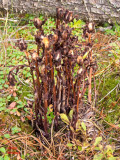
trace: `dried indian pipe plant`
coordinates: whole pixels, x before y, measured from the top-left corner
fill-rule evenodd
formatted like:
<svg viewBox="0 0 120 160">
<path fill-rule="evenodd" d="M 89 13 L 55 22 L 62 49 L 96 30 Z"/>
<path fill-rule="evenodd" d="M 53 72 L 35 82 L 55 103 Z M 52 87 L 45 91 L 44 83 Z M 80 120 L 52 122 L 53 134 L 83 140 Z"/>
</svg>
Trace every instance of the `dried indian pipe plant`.
<svg viewBox="0 0 120 160">
<path fill-rule="evenodd" d="M 76 129 L 76 124 L 81 115 L 80 111 L 83 110 L 85 105 L 83 100 L 86 92 L 88 89 L 88 101 L 91 105 L 92 99 L 92 89 L 91 91 L 92 76 L 94 75 L 96 63 L 92 57 L 92 48 L 93 44 L 92 39 L 92 35 L 94 32 L 94 23 L 87 23 L 83 30 L 83 37 L 87 40 L 84 42 L 79 42 L 77 36 L 72 35 L 72 30 L 67 24 L 72 21 L 73 21 L 74 17 L 72 12 L 61 8 L 56 8 L 56 29 L 52 29 L 53 34 L 45 35 L 43 27 L 47 19 L 42 21 L 37 18 L 35 18 L 33 23 L 37 29 L 35 36 L 35 42 L 37 46 L 37 51 L 31 51 L 27 52 L 26 44 L 23 39 L 19 41 L 18 45 L 21 51 L 24 50 L 32 73 L 33 79 L 35 99 L 35 107 L 32 109 L 35 110 L 35 126 L 38 131 L 41 130 L 47 138 L 50 125 L 48 122 L 48 112 L 49 106 L 53 106 L 54 120 L 54 129 L 57 130 L 59 129 L 59 114 L 62 113 L 68 114 L 71 109 L 73 109 L 73 116 L 71 122 L 74 129 Z"/>
<path fill-rule="evenodd" d="M 25 52 L 26 58 L 27 58 L 30 69 L 30 72 L 32 76 L 33 84 L 35 90 L 35 82 L 32 68 L 31 67 L 31 63 L 29 58 L 29 54 L 27 50 L 27 45 L 25 41 L 23 40 L 25 39 L 21 39 L 17 41 L 16 46 L 19 47 L 20 51 L 21 51 Z"/>
</svg>

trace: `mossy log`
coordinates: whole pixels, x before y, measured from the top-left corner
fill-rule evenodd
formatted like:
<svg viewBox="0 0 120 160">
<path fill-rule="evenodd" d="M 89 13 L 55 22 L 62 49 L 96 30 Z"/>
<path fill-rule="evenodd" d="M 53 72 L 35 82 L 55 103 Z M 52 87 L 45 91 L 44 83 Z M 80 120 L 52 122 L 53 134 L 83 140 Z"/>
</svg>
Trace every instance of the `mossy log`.
<svg viewBox="0 0 120 160">
<path fill-rule="evenodd" d="M 20 11 L 18 12 L 24 13 L 22 12 L 33 13 L 40 13 L 54 16 L 56 12 L 56 7 L 63 7 L 72 11 L 79 16 L 79 18 L 83 19 L 84 20 L 92 20 L 100 22 L 106 22 L 113 23 L 117 22 L 120 23 L 120 0 L 0 0 L 0 8 L 3 9 L 8 10 L 6 9 L 11 9 L 17 12 Z"/>
</svg>

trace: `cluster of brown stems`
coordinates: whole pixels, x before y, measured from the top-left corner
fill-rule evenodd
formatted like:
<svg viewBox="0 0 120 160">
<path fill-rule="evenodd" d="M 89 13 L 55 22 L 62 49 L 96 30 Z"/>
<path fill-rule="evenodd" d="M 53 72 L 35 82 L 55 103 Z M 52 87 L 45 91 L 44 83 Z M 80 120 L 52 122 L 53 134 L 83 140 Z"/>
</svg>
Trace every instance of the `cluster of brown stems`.
<svg viewBox="0 0 120 160">
<path fill-rule="evenodd" d="M 27 51 L 27 46 L 24 40 L 19 40 L 18 45 L 21 51 L 25 51 L 28 61 L 33 81 L 35 98 L 35 114 L 36 122 L 37 126 L 44 131 L 46 136 L 48 135 L 48 125 L 47 114 L 48 108 L 52 103 L 55 117 L 54 122 L 55 129 L 59 128 L 58 127 L 58 121 L 59 113 L 63 112 L 64 113 L 68 114 L 71 109 L 75 110 L 74 111 L 72 122 L 73 127 L 75 128 L 76 123 L 78 119 L 79 113 L 79 108 L 83 106 L 83 98 L 87 89 L 88 93 L 88 101 L 91 105 L 92 98 L 91 97 L 92 94 L 91 89 L 92 74 L 93 75 L 95 68 L 95 64 L 92 58 L 92 45 L 91 36 L 94 31 L 94 23 L 88 23 L 83 30 L 83 36 L 87 41 L 83 43 L 78 42 L 78 37 L 72 35 L 72 31 L 73 29 L 68 26 L 69 22 L 73 21 L 73 13 L 69 11 L 59 7 L 56 11 L 57 12 L 56 17 L 56 29 L 53 29 L 54 34 L 45 35 L 42 27 L 45 23 L 47 19 L 41 21 L 37 18 L 34 19 L 34 24 L 38 31 L 36 32 L 35 39 L 37 46 L 37 51 L 31 52 L 33 51 Z"/>
</svg>

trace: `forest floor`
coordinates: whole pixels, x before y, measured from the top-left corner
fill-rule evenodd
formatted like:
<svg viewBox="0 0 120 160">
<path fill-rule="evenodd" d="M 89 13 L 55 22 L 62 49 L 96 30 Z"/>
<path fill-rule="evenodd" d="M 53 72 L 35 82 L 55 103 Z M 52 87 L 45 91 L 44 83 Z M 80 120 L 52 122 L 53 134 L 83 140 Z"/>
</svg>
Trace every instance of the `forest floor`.
<svg viewBox="0 0 120 160">
<path fill-rule="evenodd" d="M 27 61 L 23 52 L 19 51 L 15 44 L 19 38 L 24 38 L 28 45 L 28 50 L 36 50 L 36 46 L 34 43 L 34 37 L 36 30 L 33 24 L 34 15 L 25 14 L 21 15 L 16 15 L 8 13 L 4 20 L 0 20 L 0 66 L 0 160 L 10 160 L 39 159 L 76 159 L 80 159 L 79 156 L 83 152 L 85 156 L 81 159 L 107 160 L 116 160 L 120 158 L 120 25 L 116 24 L 114 26 L 110 26 L 107 23 L 102 26 L 96 26 L 94 55 L 97 61 L 98 69 L 95 75 L 97 95 L 96 109 L 96 118 L 100 125 L 99 131 L 102 133 L 104 138 L 102 138 L 98 135 L 96 142 L 96 147 L 94 143 L 91 147 L 86 141 L 81 145 L 77 144 L 77 140 L 70 142 L 69 139 L 65 139 L 64 134 L 64 130 L 63 128 L 55 134 L 57 138 L 57 136 L 61 137 L 60 145 L 62 149 L 56 150 L 54 143 L 56 142 L 48 142 L 45 138 L 45 143 L 42 143 L 38 137 L 37 138 L 35 134 L 31 124 L 30 125 L 32 110 L 30 106 L 34 99 L 31 74 L 28 67 L 22 69 L 15 77 L 16 81 L 14 86 L 10 86 L 8 80 L 8 75 L 13 66 L 27 64 Z M 71 25 L 74 29 L 73 34 L 79 37 L 79 41 L 82 41 L 82 27 L 86 24 L 81 20 L 75 20 Z M 47 20 L 44 26 L 45 35 L 46 34 L 50 33 L 50 29 L 55 27 L 55 19 L 50 17 Z M 50 123 L 53 118 L 51 113 L 51 117 L 49 116 Z M 38 16 L 42 20 L 45 18 L 41 15 Z"/>
</svg>

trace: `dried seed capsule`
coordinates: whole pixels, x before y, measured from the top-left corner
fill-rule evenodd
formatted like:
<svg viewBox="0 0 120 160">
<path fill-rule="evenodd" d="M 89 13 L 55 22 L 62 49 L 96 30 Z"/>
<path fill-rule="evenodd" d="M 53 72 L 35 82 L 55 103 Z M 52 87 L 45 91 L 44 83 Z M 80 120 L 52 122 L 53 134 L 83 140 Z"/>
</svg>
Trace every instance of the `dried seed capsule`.
<svg viewBox="0 0 120 160">
<path fill-rule="evenodd" d="M 37 31 L 37 34 L 35 36 L 35 41 L 40 44 L 41 42 L 41 38 L 42 32 L 41 31 Z"/>
<path fill-rule="evenodd" d="M 71 22 L 73 21 L 73 13 L 71 12 L 69 12 L 69 17 L 68 21 Z"/>
<path fill-rule="evenodd" d="M 78 66 L 79 65 L 83 65 L 83 60 L 82 56 L 78 56 L 77 59 Z"/>
<path fill-rule="evenodd" d="M 62 19 L 63 19 L 64 15 L 64 9 L 62 8 L 58 8 L 56 9 L 57 17 L 57 18 Z"/>
<path fill-rule="evenodd" d="M 61 53 L 62 52 L 58 50 L 54 57 L 54 60 L 58 62 L 59 61 L 60 61 L 62 57 Z"/>
<path fill-rule="evenodd" d="M 49 48 L 49 41 L 48 37 L 44 37 L 42 41 L 45 47 L 45 48 Z"/>
<path fill-rule="evenodd" d="M 88 31 L 91 32 L 94 30 L 94 25 L 91 21 L 89 24 L 88 22 Z"/>
<path fill-rule="evenodd" d="M 58 38 L 58 36 L 59 35 L 55 34 L 53 36 L 54 41 L 57 42 Z"/>
<path fill-rule="evenodd" d="M 56 34 L 52 35 L 49 35 L 48 37 L 50 41 L 51 44 L 55 44 L 58 40 L 58 35 Z"/>
<path fill-rule="evenodd" d="M 83 73 L 83 68 L 79 68 L 77 72 L 77 75 L 81 76 Z"/>
<path fill-rule="evenodd" d="M 70 11 L 66 10 L 65 15 L 64 13 L 64 18 L 65 22 L 71 22 L 73 19 L 73 13 Z"/>
<path fill-rule="evenodd" d="M 89 65 L 89 63 L 88 59 L 84 59 L 84 65 L 86 65 L 84 66 Z"/>
<path fill-rule="evenodd" d="M 68 53 L 68 55 L 70 58 L 74 56 L 74 54 L 73 50 L 70 50 Z"/>
<path fill-rule="evenodd" d="M 64 19 L 67 23 L 68 20 L 69 12 L 70 11 L 66 10 L 64 15 Z"/>
<path fill-rule="evenodd" d="M 32 55 L 32 59 L 36 61 L 39 56 L 38 55 L 35 51 Z"/>
<path fill-rule="evenodd" d="M 42 65 L 41 70 L 41 76 L 44 76 L 45 72 L 45 65 Z"/>
<path fill-rule="evenodd" d="M 86 39 L 88 37 L 89 33 L 94 33 L 94 23 L 90 22 L 89 23 L 88 22 L 83 30 L 83 35 Z"/>
<path fill-rule="evenodd" d="M 35 18 L 34 20 L 34 24 L 37 29 L 40 29 L 41 28 L 42 20 L 41 22 L 39 18 Z"/>
<path fill-rule="evenodd" d="M 12 86 L 14 86 L 17 81 L 16 81 L 14 76 L 10 70 L 8 77 L 9 84 Z"/>
<path fill-rule="evenodd" d="M 41 29 L 42 25 L 44 25 L 46 21 L 46 19 L 43 21 L 42 22 L 39 18 L 35 18 L 34 20 L 34 24 L 37 29 Z"/>
<path fill-rule="evenodd" d="M 62 37 L 65 41 L 67 39 L 68 35 L 67 30 L 64 30 L 62 33 Z"/>
<path fill-rule="evenodd" d="M 21 39 L 17 41 L 17 46 L 19 47 L 20 51 L 22 51 L 27 50 L 27 45 L 25 41 L 23 40 L 25 39 Z"/>
</svg>

